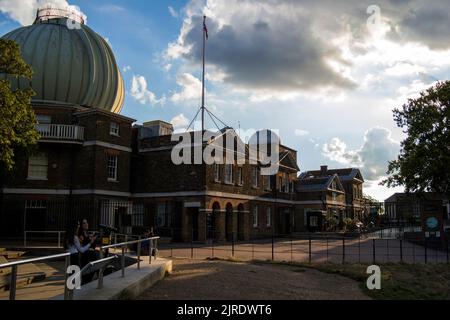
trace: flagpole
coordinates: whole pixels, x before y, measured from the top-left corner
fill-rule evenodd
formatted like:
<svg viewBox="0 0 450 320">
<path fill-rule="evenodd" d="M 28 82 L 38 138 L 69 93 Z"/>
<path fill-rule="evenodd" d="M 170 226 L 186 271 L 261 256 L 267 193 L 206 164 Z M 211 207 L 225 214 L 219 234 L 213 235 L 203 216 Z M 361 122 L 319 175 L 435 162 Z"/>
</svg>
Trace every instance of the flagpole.
<svg viewBox="0 0 450 320">
<path fill-rule="evenodd" d="M 202 83 L 202 103 L 201 107 L 202 111 L 202 135 L 203 135 L 205 128 L 204 118 L 205 104 L 205 59 L 206 39 L 206 28 L 205 30 L 206 22 L 206 16 L 204 16 L 203 19 L 203 64 Z"/>
</svg>

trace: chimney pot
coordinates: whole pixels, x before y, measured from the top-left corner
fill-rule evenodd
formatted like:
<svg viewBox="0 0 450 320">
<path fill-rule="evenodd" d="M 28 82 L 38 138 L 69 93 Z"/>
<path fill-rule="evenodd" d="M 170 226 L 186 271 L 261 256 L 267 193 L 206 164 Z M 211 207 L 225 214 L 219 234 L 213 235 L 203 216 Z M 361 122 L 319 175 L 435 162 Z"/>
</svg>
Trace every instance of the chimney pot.
<svg viewBox="0 0 450 320">
<path fill-rule="evenodd" d="M 328 170 L 328 166 L 327 165 L 323 165 L 322 167 L 321 165 L 321 171 L 322 173 L 326 173 Z"/>
</svg>

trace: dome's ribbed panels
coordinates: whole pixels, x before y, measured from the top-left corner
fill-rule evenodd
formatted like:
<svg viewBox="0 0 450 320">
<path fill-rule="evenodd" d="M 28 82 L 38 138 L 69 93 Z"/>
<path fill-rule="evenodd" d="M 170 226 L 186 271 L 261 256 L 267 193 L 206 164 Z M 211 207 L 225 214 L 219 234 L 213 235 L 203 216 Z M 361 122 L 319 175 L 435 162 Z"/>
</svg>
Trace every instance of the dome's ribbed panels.
<svg viewBox="0 0 450 320">
<path fill-rule="evenodd" d="M 87 26 L 81 25 L 81 29 L 68 29 L 65 19 L 54 19 L 47 22 L 38 22 L 31 26 L 19 28 L 7 34 L 2 38 L 16 41 L 20 46 L 24 60 L 34 69 L 32 86 L 36 93 L 33 100 L 38 101 L 60 102 L 103 109 L 119 113 L 122 107 L 124 99 L 124 90 L 123 81 L 112 51 L 106 41 Z M 23 88 L 28 86 L 27 80 L 13 81 L 13 86 Z M 0 79 L 6 76 L 0 74 Z"/>
</svg>

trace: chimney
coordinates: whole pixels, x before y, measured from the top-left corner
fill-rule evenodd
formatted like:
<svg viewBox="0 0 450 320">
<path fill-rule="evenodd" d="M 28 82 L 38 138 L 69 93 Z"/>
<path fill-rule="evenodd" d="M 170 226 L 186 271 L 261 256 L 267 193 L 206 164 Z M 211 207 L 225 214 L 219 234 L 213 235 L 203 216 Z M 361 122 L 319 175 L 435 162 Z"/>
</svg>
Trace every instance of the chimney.
<svg viewBox="0 0 450 320">
<path fill-rule="evenodd" d="M 322 174 L 326 174 L 328 170 L 328 166 L 326 165 L 324 165 L 319 168 L 322 170 L 320 170 Z"/>
</svg>

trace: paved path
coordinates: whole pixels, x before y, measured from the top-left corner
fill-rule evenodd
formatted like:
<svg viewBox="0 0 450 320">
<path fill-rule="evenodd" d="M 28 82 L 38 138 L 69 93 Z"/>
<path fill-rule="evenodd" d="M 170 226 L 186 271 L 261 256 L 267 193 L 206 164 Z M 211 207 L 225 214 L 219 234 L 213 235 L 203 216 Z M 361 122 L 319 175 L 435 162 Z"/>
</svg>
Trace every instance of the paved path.
<svg viewBox="0 0 450 320">
<path fill-rule="evenodd" d="M 425 263 L 425 255 L 427 263 L 447 263 L 447 254 L 445 250 L 439 251 L 414 244 L 408 241 L 402 241 L 395 239 L 375 239 L 374 243 L 372 239 L 345 239 L 345 250 L 343 250 L 344 244 L 342 240 L 311 240 L 311 262 L 330 262 L 339 263 L 343 261 L 355 263 L 372 263 L 375 248 L 375 263 L 381 263 L 392 262 Z M 224 244 L 205 245 L 199 244 L 194 245 L 194 250 L 192 251 L 189 244 L 181 244 L 161 245 L 159 254 L 165 257 L 186 258 L 203 259 L 208 258 L 228 258 L 233 256 L 232 246 L 228 243 Z M 274 245 L 274 261 L 309 262 L 309 240 L 301 240 L 277 239 Z M 234 258 L 244 261 L 257 260 L 272 260 L 272 244 L 269 240 L 265 242 L 259 241 L 254 243 L 239 243 L 234 245 Z"/>
<path fill-rule="evenodd" d="M 337 275 L 321 273 L 315 270 L 289 266 L 257 265 L 253 264 L 218 261 L 175 259 L 173 263 L 173 273 L 140 296 L 139 300 L 219 300 L 301 300 L 330 299 L 334 300 L 345 299 L 369 299 L 359 288 L 357 282 Z"/>
</svg>

